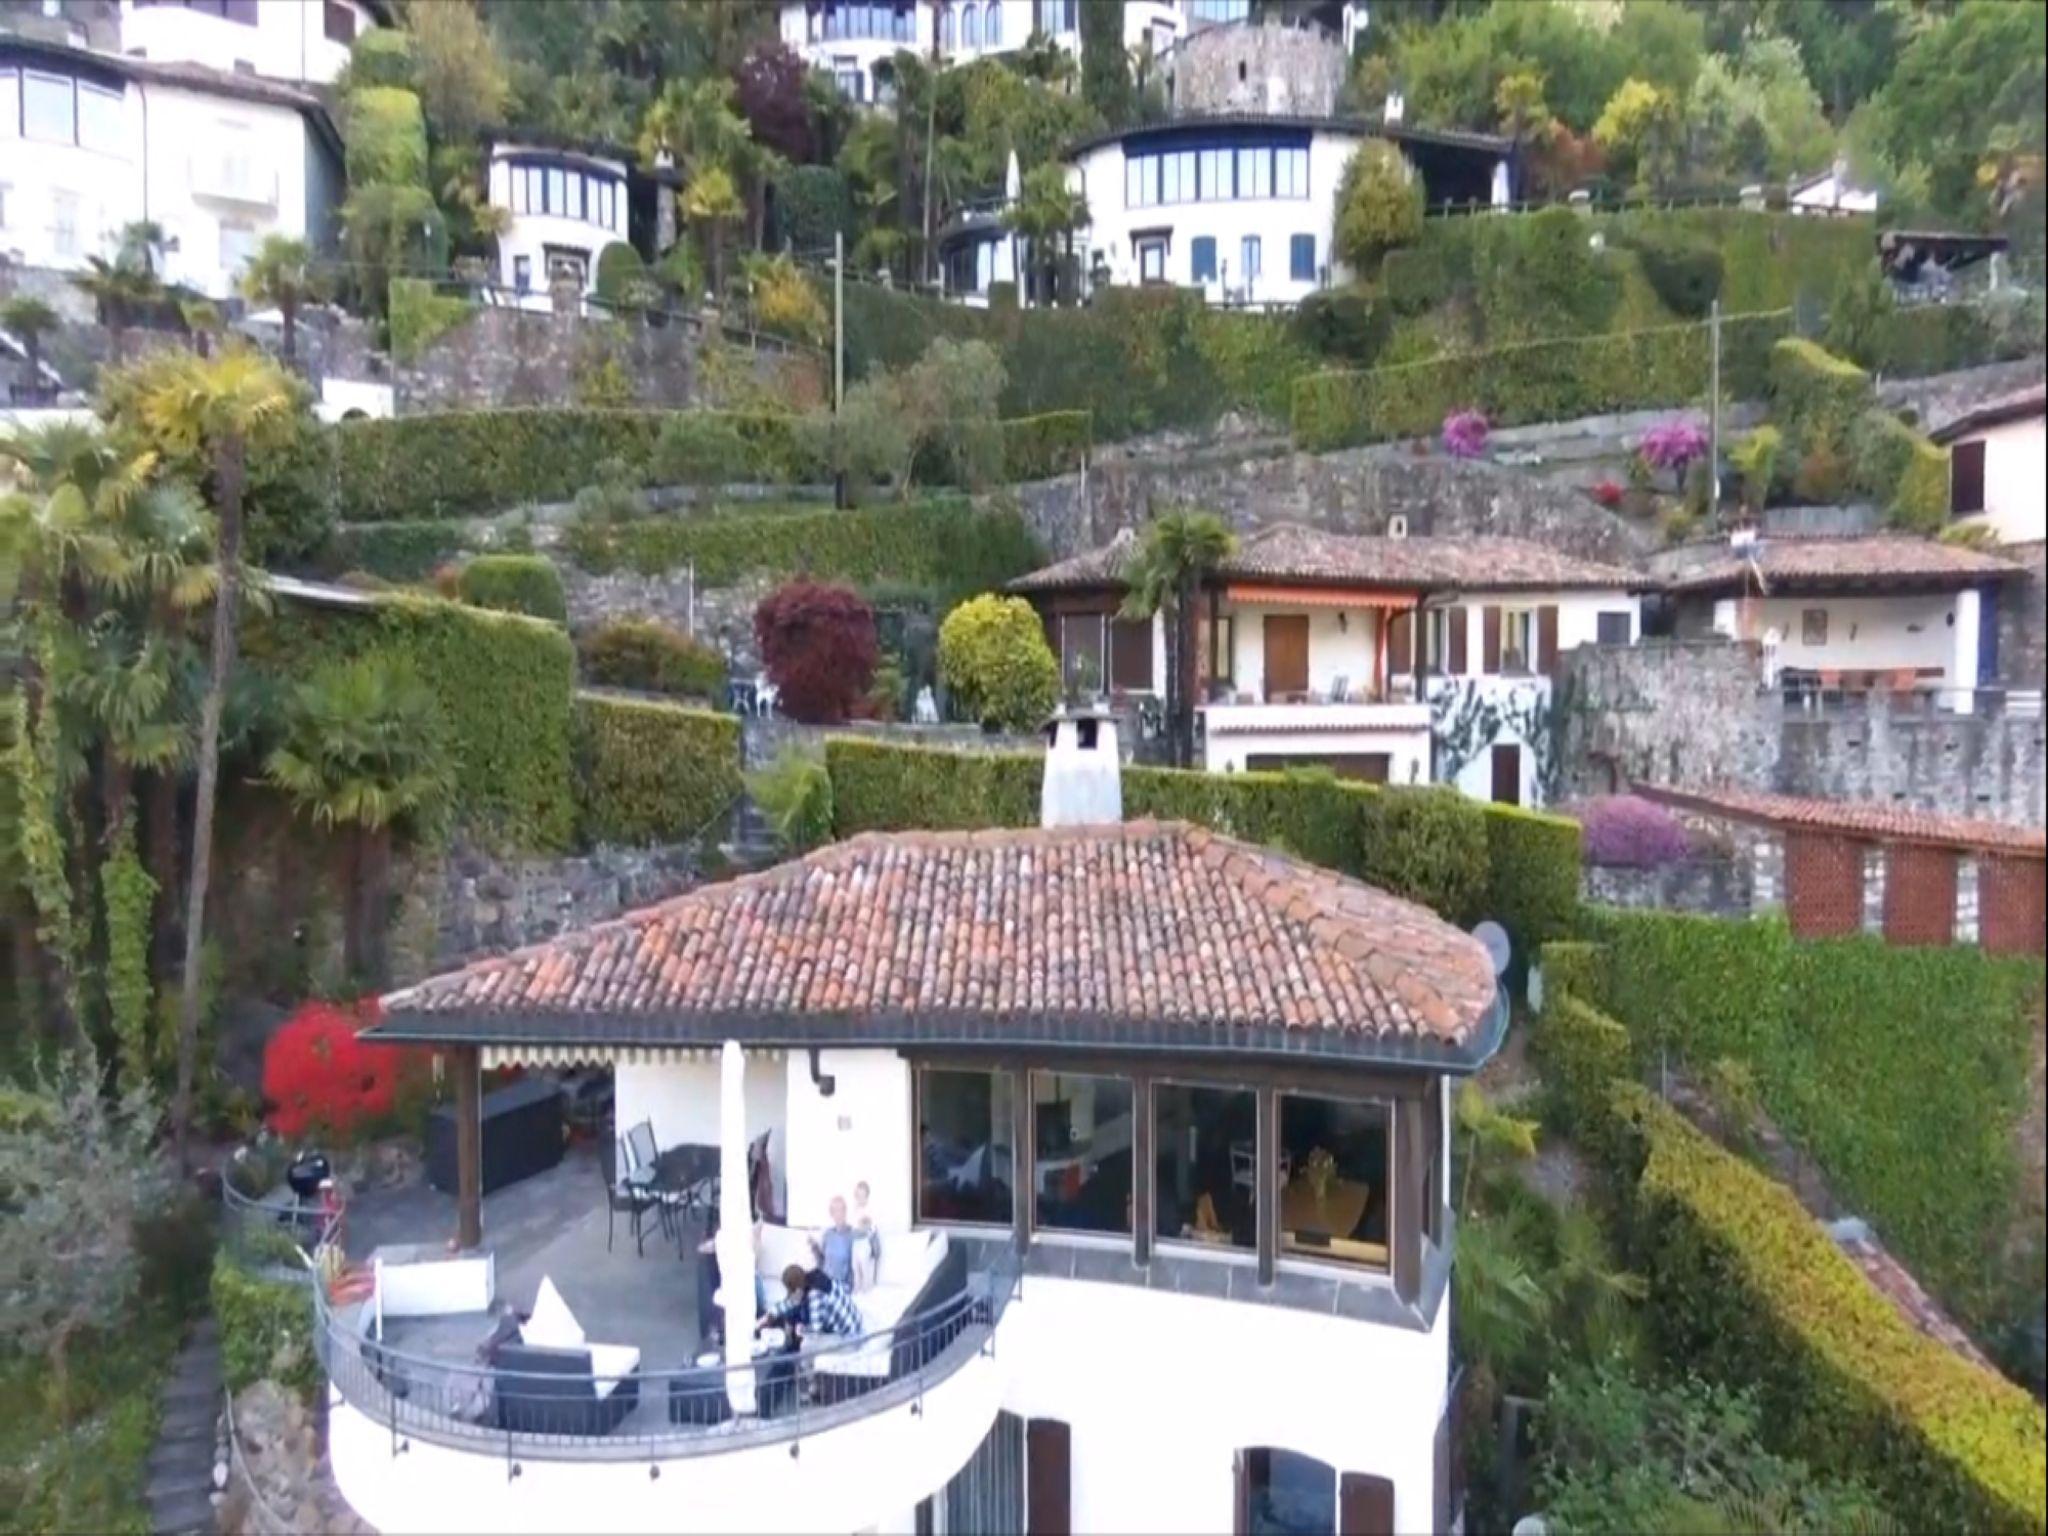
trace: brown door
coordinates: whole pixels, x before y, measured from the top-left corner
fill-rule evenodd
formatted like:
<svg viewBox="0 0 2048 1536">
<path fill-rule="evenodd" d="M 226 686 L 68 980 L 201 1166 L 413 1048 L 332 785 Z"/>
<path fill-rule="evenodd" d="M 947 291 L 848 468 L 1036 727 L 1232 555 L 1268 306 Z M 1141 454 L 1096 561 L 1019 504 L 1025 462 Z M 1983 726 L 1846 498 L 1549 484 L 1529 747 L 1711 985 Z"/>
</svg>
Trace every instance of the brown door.
<svg viewBox="0 0 2048 1536">
<path fill-rule="evenodd" d="M 1291 695 L 1305 694 L 1308 689 L 1308 641 L 1309 621 L 1307 615 L 1267 615 L 1264 621 L 1264 667 L 1265 697 L 1270 702 Z"/>
<path fill-rule="evenodd" d="M 1520 805 L 1521 768 L 1519 744 L 1494 745 L 1491 750 L 1492 800 L 1497 804 Z"/>
<path fill-rule="evenodd" d="M 1117 618 L 1110 622 L 1111 683 L 1114 690 L 1122 692 L 1150 692 L 1153 687 L 1153 632 L 1150 620 L 1129 620 Z"/>
<path fill-rule="evenodd" d="M 1027 1502 L 1025 1527 L 1029 1536 L 1071 1536 L 1071 1426 L 1061 1421 L 1033 1419 L 1026 1424 L 1026 1468 Z"/>
<path fill-rule="evenodd" d="M 1339 1509 L 1338 1530 L 1341 1536 L 1394 1536 L 1394 1485 L 1390 1480 L 1363 1474 L 1346 1472 L 1339 1478 Z"/>
</svg>

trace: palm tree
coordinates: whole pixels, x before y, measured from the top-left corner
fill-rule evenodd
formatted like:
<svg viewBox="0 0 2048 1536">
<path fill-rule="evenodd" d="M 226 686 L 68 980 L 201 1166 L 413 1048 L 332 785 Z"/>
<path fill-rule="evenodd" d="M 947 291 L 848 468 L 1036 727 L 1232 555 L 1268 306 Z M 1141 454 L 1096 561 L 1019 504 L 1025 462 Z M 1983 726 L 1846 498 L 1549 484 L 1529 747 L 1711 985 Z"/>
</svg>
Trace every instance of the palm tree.
<svg viewBox="0 0 2048 1536">
<path fill-rule="evenodd" d="M 1023 176 L 1018 200 L 1004 211 L 1004 223 L 1010 230 L 1028 240 L 1039 279 L 1039 301 L 1051 306 L 1057 293 L 1055 252 L 1063 240 L 1067 257 L 1071 259 L 1074 230 L 1089 223 L 1089 210 L 1084 196 L 1068 187 L 1065 165 L 1049 161 Z"/>
<path fill-rule="evenodd" d="M 430 815 L 444 801 L 452 783 L 442 748 L 442 724 L 438 698 L 407 661 L 373 657 L 328 665 L 296 689 L 287 708 L 284 738 L 266 759 L 265 776 L 320 828 L 348 830 L 345 855 L 344 967 L 350 977 L 377 987 L 386 981 L 384 942 L 391 841 L 395 825 Z"/>
<path fill-rule="evenodd" d="M 722 164 L 713 164 L 704 168 L 687 186 L 683 200 L 683 210 L 687 218 L 700 227 L 705 241 L 711 292 L 715 301 L 722 300 L 725 227 L 732 221 L 744 215 L 745 207 L 739 196 L 731 175 Z"/>
<path fill-rule="evenodd" d="M 254 304 L 273 305 L 279 310 L 282 328 L 282 354 L 286 360 L 295 360 L 296 322 L 301 306 L 324 296 L 324 283 L 314 267 L 307 242 L 278 234 L 267 235 L 244 269 L 239 285 L 244 296 Z"/>
<path fill-rule="evenodd" d="M 1235 537 L 1219 516 L 1205 511 L 1173 510 L 1158 516 L 1146 529 L 1126 577 L 1129 591 L 1121 612 L 1125 618 L 1147 620 L 1163 611 L 1166 615 L 1166 707 L 1170 748 L 1175 766 L 1192 766 L 1198 594 L 1203 582 L 1235 550 Z"/>
<path fill-rule="evenodd" d="M 132 387 L 140 426 L 174 453 L 199 454 L 210 464 L 210 490 L 218 520 L 215 592 L 208 677 L 198 737 L 198 770 L 177 1048 L 177 1082 L 172 1112 L 173 1138 L 182 1162 L 189 1128 L 199 1023 L 201 952 L 219 766 L 221 722 L 235 656 L 237 614 L 242 594 L 243 497 L 250 440 L 284 423 L 297 401 L 290 382 L 276 365 L 247 347 L 235 347 L 208 361 L 186 353 L 160 353 L 139 365 Z"/>
<path fill-rule="evenodd" d="M 0 327 L 18 338 L 25 350 L 28 372 L 27 391 L 32 395 L 39 394 L 42 387 L 41 343 L 44 336 L 57 328 L 59 319 L 54 309 L 44 301 L 23 293 L 10 298 L 0 305 Z"/>
<path fill-rule="evenodd" d="M 86 270 L 71 277 L 72 284 L 93 299 L 98 322 L 108 330 L 112 357 L 117 364 L 124 359 L 126 330 L 140 311 L 148 309 L 160 296 L 162 290 L 151 272 L 116 259 L 112 261 L 96 256 L 88 256 Z"/>
</svg>

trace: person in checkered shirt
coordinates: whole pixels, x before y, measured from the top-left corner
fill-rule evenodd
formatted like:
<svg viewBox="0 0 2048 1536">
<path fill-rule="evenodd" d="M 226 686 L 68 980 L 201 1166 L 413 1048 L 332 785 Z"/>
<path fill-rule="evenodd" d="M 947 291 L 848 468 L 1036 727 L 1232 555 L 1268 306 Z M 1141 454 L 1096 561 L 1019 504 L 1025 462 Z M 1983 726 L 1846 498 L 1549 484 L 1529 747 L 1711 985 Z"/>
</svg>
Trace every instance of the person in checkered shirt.
<svg viewBox="0 0 2048 1536">
<path fill-rule="evenodd" d="M 785 1298 L 762 1314 L 756 1325 L 757 1332 L 766 1327 L 792 1325 L 802 1334 L 853 1336 L 860 1334 L 863 1321 L 849 1291 L 832 1280 L 822 1269 L 807 1270 L 794 1263 L 783 1270 L 782 1279 L 786 1293 Z"/>
</svg>

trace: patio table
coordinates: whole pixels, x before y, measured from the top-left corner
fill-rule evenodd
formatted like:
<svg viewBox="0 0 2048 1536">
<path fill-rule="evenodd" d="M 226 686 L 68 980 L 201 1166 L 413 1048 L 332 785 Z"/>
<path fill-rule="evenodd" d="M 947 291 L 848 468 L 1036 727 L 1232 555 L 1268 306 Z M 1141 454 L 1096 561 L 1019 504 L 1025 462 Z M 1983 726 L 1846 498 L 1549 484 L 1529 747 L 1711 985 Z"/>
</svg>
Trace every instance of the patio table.
<svg viewBox="0 0 2048 1536">
<path fill-rule="evenodd" d="M 681 1196 L 688 1205 L 707 1205 L 711 1186 L 717 1182 L 720 1165 L 720 1150 L 716 1145 L 682 1144 L 663 1150 L 657 1155 L 653 1172 L 652 1186 L 658 1193 Z"/>
</svg>

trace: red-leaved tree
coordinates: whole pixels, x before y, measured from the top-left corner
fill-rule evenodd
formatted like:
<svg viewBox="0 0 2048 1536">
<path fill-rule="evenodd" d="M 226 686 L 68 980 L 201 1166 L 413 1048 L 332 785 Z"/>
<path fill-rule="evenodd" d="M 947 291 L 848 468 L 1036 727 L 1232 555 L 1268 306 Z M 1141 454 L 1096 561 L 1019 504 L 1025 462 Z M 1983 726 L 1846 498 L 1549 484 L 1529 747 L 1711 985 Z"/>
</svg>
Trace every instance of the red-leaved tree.
<svg viewBox="0 0 2048 1536">
<path fill-rule="evenodd" d="M 281 1137 L 291 1140 L 316 1132 L 349 1139 L 371 1121 L 389 1114 L 407 1074 L 425 1069 L 414 1053 L 361 1040 L 357 1033 L 375 1021 L 375 1001 L 365 1001 L 358 1009 L 314 1000 L 304 1004 L 273 1034 L 265 1048 L 263 1082 L 267 1124 Z"/>
<path fill-rule="evenodd" d="M 785 43 L 777 41 L 756 46 L 740 64 L 735 74 L 737 104 L 757 140 L 797 165 L 813 160 L 815 147 L 811 112 L 805 90 L 808 68 L 804 60 Z"/>
<path fill-rule="evenodd" d="M 765 668 L 778 693 L 779 707 L 790 718 L 809 723 L 841 722 L 868 692 L 877 659 L 874 619 L 870 607 L 850 588 L 798 580 L 770 592 L 755 609 L 755 633 Z"/>
</svg>

